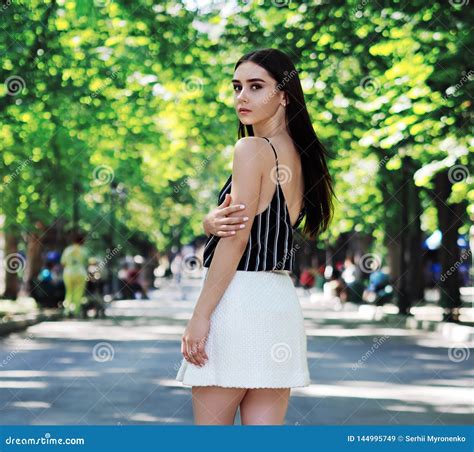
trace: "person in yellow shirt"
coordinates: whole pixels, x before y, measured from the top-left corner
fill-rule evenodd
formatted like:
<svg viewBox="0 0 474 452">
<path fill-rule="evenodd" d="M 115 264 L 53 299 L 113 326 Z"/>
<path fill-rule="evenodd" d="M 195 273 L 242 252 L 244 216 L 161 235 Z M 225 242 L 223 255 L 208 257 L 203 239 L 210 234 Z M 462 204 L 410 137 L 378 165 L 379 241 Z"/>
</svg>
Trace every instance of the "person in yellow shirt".
<svg viewBox="0 0 474 452">
<path fill-rule="evenodd" d="M 87 280 L 87 270 L 88 254 L 84 246 L 85 238 L 83 234 L 77 233 L 73 239 L 73 243 L 65 248 L 61 257 L 61 263 L 64 267 L 63 276 L 66 292 L 64 303 L 63 303 L 66 315 L 79 316 L 86 286 Z"/>
</svg>

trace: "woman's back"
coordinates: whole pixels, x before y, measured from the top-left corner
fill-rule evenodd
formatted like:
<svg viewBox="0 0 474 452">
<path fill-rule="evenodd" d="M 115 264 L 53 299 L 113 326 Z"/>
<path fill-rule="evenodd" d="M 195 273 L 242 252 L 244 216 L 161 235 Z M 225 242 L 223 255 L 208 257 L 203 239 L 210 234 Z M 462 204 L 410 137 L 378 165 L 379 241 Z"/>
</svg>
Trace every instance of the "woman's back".
<svg viewBox="0 0 474 452">
<path fill-rule="evenodd" d="M 292 224 L 294 225 L 303 207 L 304 183 L 300 156 L 290 136 L 287 134 L 266 139 L 273 147 L 277 155 L 280 180 L 280 184 L 282 188 Z M 260 193 L 260 198 L 257 210 L 257 214 L 262 212 L 270 202 L 275 192 L 276 175 L 275 168 L 275 156 L 273 152 L 268 152 L 265 158 L 264 164 L 267 169 L 263 178 Z"/>
</svg>

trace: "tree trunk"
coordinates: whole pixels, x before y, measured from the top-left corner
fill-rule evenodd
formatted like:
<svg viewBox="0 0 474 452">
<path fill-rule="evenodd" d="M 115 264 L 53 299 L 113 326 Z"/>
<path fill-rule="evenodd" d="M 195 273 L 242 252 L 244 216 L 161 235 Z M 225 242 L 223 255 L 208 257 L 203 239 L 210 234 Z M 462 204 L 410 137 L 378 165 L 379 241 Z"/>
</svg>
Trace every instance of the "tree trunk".
<svg viewBox="0 0 474 452">
<path fill-rule="evenodd" d="M 4 298 L 16 300 L 19 292 L 19 283 L 18 272 L 14 271 L 22 261 L 18 254 L 18 247 L 17 236 L 13 233 L 5 231 L 5 266 L 4 264 L 5 272 L 5 291 L 1 298 Z"/>
<path fill-rule="evenodd" d="M 457 244 L 458 230 L 462 223 L 462 219 L 466 211 L 464 203 L 452 204 L 448 205 L 447 201 L 451 193 L 452 187 L 452 183 L 448 175 L 448 169 L 436 174 L 434 179 L 436 196 L 435 201 L 437 209 L 438 219 L 438 224 L 442 234 L 442 241 L 439 253 L 441 268 L 441 275 L 439 285 L 441 306 L 445 308 L 445 320 L 452 321 L 458 320 L 458 310 L 461 305 L 460 288 L 460 281 L 458 267 L 461 264 L 459 248 Z"/>
<path fill-rule="evenodd" d="M 409 229 L 409 253 L 410 257 L 408 263 L 408 287 L 411 299 L 415 305 L 418 304 L 424 300 L 424 292 L 425 284 L 423 266 L 423 257 L 422 248 L 423 234 L 421 228 L 421 221 L 420 217 L 422 213 L 422 208 L 420 200 L 420 190 L 414 183 L 411 187 L 410 197 L 411 201 L 411 207 Z"/>
<path fill-rule="evenodd" d="M 23 281 L 25 285 L 28 292 L 31 290 L 31 284 L 32 280 L 36 278 L 39 273 L 41 269 L 42 263 L 42 258 L 41 254 L 42 250 L 42 246 L 41 235 L 36 232 L 30 232 L 27 236 L 27 257 L 25 271 Z"/>
</svg>

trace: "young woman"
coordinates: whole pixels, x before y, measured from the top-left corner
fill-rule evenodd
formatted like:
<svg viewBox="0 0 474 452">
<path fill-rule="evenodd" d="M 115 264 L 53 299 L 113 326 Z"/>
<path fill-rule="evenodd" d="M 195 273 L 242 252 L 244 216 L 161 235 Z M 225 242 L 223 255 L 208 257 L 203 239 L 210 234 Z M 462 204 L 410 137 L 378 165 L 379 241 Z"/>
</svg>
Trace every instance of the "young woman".
<svg viewBox="0 0 474 452">
<path fill-rule="evenodd" d="M 286 54 L 276 49 L 263 49 L 246 54 L 236 64 L 233 77 L 234 103 L 239 120 L 239 139 L 235 146 L 232 172 L 219 194 L 220 209 L 210 214 L 207 223 L 209 235 L 204 251 L 204 277 L 200 296 L 182 338 L 181 351 L 184 357 L 176 378 L 185 385 L 191 386 L 195 424 L 233 424 L 239 406 L 242 425 L 266 424 L 273 425 L 283 424 L 292 387 L 309 386 L 310 380 L 307 359 L 307 338 L 304 330 L 302 310 L 289 272 L 293 270 L 296 247 L 293 240 L 294 231 L 306 216 L 304 232 L 312 239 L 328 227 L 333 211 L 332 199 L 333 189 L 325 158 L 326 151 L 315 135 L 305 103 L 300 80 L 294 65 Z M 229 206 L 228 194 L 242 210 Z M 228 218 L 220 215 L 224 210 Z"/>
</svg>

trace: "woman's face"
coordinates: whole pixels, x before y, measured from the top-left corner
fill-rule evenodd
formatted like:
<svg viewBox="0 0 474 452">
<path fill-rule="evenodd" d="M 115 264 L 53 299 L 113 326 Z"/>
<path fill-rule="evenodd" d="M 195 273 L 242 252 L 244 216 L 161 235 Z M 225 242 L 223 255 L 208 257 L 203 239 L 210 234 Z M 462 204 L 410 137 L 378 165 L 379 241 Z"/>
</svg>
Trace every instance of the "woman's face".
<svg viewBox="0 0 474 452">
<path fill-rule="evenodd" d="M 284 93 L 276 88 L 277 83 L 264 68 L 252 62 L 244 62 L 237 67 L 232 81 L 234 93 L 234 106 L 241 122 L 246 125 L 252 125 L 268 119 L 274 116 L 280 107 L 284 113 L 283 102 L 284 104 Z M 241 107 L 250 110 L 247 112 L 238 111 Z"/>
</svg>

